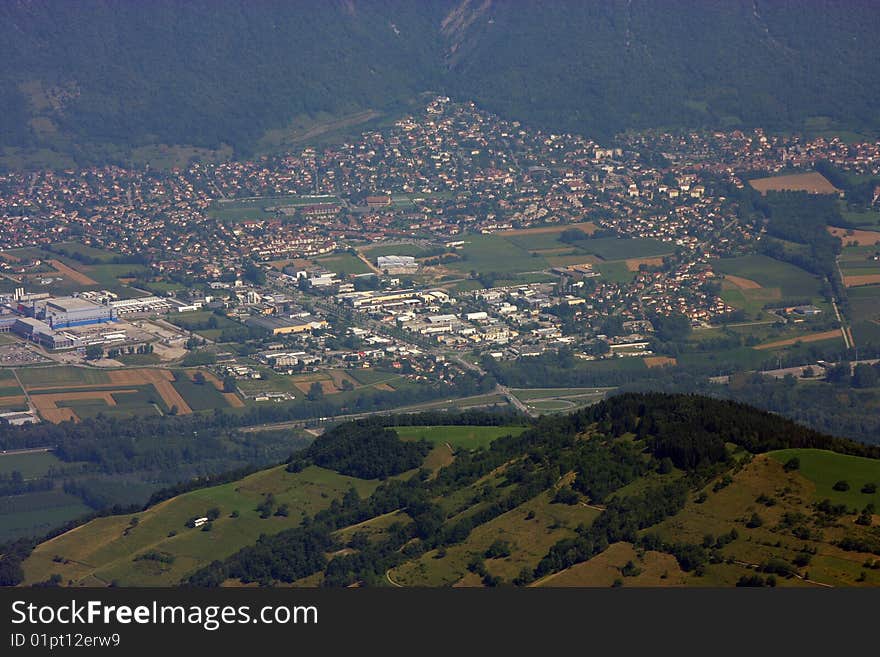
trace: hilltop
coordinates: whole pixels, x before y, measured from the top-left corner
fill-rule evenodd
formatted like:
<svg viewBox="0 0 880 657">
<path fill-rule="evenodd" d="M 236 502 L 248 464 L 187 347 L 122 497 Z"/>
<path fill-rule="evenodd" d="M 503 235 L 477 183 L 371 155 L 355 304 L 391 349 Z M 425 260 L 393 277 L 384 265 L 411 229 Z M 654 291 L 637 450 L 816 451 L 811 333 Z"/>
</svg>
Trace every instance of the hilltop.
<svg viewBox="0 0 880 657">
<path fill-rule="evenodd" d="M 760 126 L 771 129 L 872 134 L 879 128 L 875 108 L 880 98 L 877 86 L 862 82 L 878 78 L 880 11 L 869 3 L 713 1 L 697 2 L 620 1 L 500 3 L 465 0 L 291 3 L 206 2 L 133 4 L 99 0 L 73 4 L 40 1 L 4 3 L 0 16 L 6 28 L 0 50 L 0 138 L 8 164 L 79 162 L 159 158 L 162 144 L 180 149 L 181 157 L 228 157 L 232 148 L 243 154 L 326 137 L 388 120 L 406 110 L 408 101 L 428 89 L 475 101 L 492 111 L 545 128 L 605 137 L 625 129 Z"/>
<path fill-rule="evenodd" d="M 437 426 L 437 414 L 373 418 L 336 425 L 286 463 L 222 485 L 192 490 L 137 513 L 100 518 L 35 546 L 6 546 L 3 575 L 26 584 L 116 585 L 479 586 L 510 584 L 525 586 L 839 586 L 880 584 L 880 519 L 877 515 L 880 448 L 834 438 L 742 404 L 698 396 L 653 394 L 622 394 L 566 416 L 547 416 L 516 427 L 510 415 L 449 415 L 454 426 Z"/>
</svg>

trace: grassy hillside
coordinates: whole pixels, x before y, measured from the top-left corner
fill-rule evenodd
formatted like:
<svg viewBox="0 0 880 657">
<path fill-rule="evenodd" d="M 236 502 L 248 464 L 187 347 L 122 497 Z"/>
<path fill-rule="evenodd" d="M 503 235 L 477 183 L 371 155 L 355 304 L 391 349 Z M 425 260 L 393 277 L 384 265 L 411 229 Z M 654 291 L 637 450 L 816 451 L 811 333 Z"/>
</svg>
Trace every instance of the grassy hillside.
<svg viewBox="0 0 880 657">
<path fill-rule="evenodd" d="M 23 564 L 24 584 L 52 578 L 74 585 L 125 584 L 173 585 L 184 581 L 199 586 L 250 584 L 309 586 L 494 586 L 504 583 L 540 586 L 827 586 L 880 585 L 880 519 L 875 512 L 876 493 L 860 492 L 880 471 L 879 449 L 816 433 L 781 418 L 737 404 L 689 395 L 620 395 L 568 416 L 544 417 L 515 432 L 504 426 L 393 426 L 394 418 L 376 418 L 335 426 L 288 463 L 233 482 L 180 495 L 140 513 L 101 518 L 37 546 Z M 186 526 L 188 519 L 215 515 L 208 531 Z M 843 498 L 830 481 L 846 477 L 854 494 Z M 357 479 L 351 472 L 383 470 L 384 481 Z M 286 504 L 286 515 L 273 513 Z"/>
<path fill-rule="evenodd" d="M 295 474 L 287 474 L 281 466 L 256 473 L 239 481 L 187 493 L 156 505 L 145 512 L 100 518 L 38 546 L 25 567 L 26 583 L 43 581 L 53 573 L 59 573 L 64 580 L 84 585 L 105 585 L 114 581 L 124 585 L 169 585 L 177 582 L 191 571 L 217 558 L 221 559 L 254 542 L 262 534 L 272 534 L 300 524 L 303 518 L 325 508 L 353 486 L 361 495 L 369 495 L 378 483 L 344 476 L 314 466 Z M 275 497 L 277 507 L 288 505 L 290 515 L 261 518 L 257 509 L 270 493 Z M 212 507 L 218 509 L 221 515 L 211 523 L 211 531 L 185 527 L 189 518 L 205 516 Z M 159 553 L 170 558 L 170 562 L 136 558 L 150 552 Z"/>
</svg>

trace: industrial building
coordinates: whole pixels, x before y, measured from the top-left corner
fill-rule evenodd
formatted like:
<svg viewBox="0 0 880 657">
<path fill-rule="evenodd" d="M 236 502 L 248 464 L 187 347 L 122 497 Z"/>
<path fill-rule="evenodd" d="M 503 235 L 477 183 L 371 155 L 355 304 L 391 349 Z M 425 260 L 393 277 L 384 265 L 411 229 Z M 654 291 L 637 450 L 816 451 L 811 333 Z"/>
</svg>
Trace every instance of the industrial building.
<svg viewBox="0 0 880 657">
<path fill-rule="evenodd" d="M 418 264 L 415 257 L 402 255 L 389 255 L 385 256 L 379 256 L 377 260 L 377 265 L 380 270 L 385 271 L 391 274 L 412 272 L 418 270 Z"/>
<path fill-rule="evenodd" d="M 26 339 L 52 350 L 70 348 L 78 345 L 78 339 L 69 333 L 62 331 L 57 331 L 47 323 L 38 319 L 27 317 L 18 317 L 12 327 L 12 332 Z"/>
<path fill-rule="evenodd" d="M 74 297 L 48 298 L 35 305 L 34 318 L 41 320 L 54 329 L 59 329 L 97 324 L 115 321 L 117 317 L 116 311 L 112 306 L 97 304 L 85 299 Z"/>
<path fill-rule="evenodd" d="M 329 324 L 324 320 L 309 316 L 302 318 L 297 318 L 270 316 L 252 316 L 247 319 L 245 323 L 268 331 L 273 335 L 293 334 L 327 328 Z"/>
</svg>

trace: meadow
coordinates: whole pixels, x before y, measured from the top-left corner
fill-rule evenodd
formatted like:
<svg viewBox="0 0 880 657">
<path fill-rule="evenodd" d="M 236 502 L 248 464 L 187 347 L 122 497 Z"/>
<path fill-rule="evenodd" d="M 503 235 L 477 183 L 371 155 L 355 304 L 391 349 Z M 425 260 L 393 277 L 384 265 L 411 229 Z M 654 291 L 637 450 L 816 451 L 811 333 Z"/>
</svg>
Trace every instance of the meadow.
<svg viewBox="0 0 880 657">
<path fill-rule="evenodd" d="M 46 474 L 50 468 L 66 465 L 50 451 L 45 452 L 37 452 L 14 454 L 0 454 L 0 475 L 8 475 L 15 471 L 19 471 L 25 480 L 40 477 Z"/>
<path fill-rule="evenodd" d="M 875 507 L 880 508 L 880 461 L 861 457 L 840 454 L 824 450 L 812 449 L 788 449 L 770 452 L 770 456 L 783 464 L 793 458 L 799 459 L 800 465 L 798 472 L 816 485 L 813 500 L 820 501 L 827 498 L 836 504 L 846 504 L 848 508 L 860 510 L 869 503 L 873 503 Z M 861 493 L 861 489 L 867 483 L 873 483 L 878 487 L 876 492 L 872 494 Z M 834 484 L 840 481 L 846 481 L 849 485 L 849 490 L 845 491 L 834 490 Z"/>
<path fill-rule="evenodd" d="M 488 446 L 491 442 L 500 437 L 510 435 L 519 435 L 526 428 L 521 426 L 506 427 L 488 426 L 402 426 L 393 428 L 400 438 L 404 440 L 426 440 L 436 445 L 448 444 L 454 447 L 466 449 L 474 449 Z"/>
<path fill-rule="evenodd" d="M 368 496 L 379 483 L 345 476 L 313 466 L 295 474 L 287 473 L 284 466 L 278 466 L 223 485 L 196 490 L 158 504 L 140 513 L 99 518 L 39 546 L 24 564 L 26 581 L 30 583 L 44 580 L 54 572 L 78 584 L 107 584 L 113 581 L 130 585 L 172 585 L 188 573 L 214 559 L 221 559 L 252 543 L 262 534 L 272 534 L 298 525 L 304 517 L 328 506 L 335 499 L 340 499 L 351 486 L 362 496 Z M 262 519 L 256 509 L 271 492 L 278 506 L 288 504 L 289 516 L 275 515 Z M 203 516 L 212 508 L 219 509 L 220 515 L 211 525 L 211 531 L 185 527 L 188 519 Z M 132 558 L 149 551 L 167 553 L 174 560 L 170 564 Z M 101 563 L 99 569 L 88 564 Z"/>
</svg>

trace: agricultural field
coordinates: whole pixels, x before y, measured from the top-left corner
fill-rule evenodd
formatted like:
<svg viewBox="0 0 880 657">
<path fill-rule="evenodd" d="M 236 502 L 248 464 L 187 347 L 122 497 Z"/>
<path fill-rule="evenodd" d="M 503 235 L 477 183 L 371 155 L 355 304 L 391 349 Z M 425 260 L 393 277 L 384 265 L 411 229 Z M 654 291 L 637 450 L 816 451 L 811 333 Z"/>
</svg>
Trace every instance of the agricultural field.
<svg viewBox="0 0 880 657">
<path fill-rule="evenodd" d="M 472 449 L 488 446 L 491 442 L 500 437 L 510 435 L 519 435 L 526 427 L 518 426 L 510 427 L 484 426 L 401 426 L 393 428 L 401 439 L 415 441 L 424 439 L 436 445 L 449 444 L 455 448 Z"/>
<path fill-rule="evenodd" d="M 174 388 L 186 402 L 187 406 L 194 412 L 209 410 L 217 408 L 224 408 L 228 406 L 227 400 L 222 392 L 217 387 L 207 380 L 199 385 L 183 372 L 177 372 L 175 381 L 171 384 Z"/>
<path fill-rule="evenodd" d="M 35 407 L 43 419 L 53 422 L 74 421 L 99 414 L 122 416 L 150 415 L 170 413 L 185 414 L 218 408 L 239 407 L 243 404 L 236 395 L 221 393 L 222 383 L 209 373 L 205 373 L 206 381 L 203 385 L 192 383 L 192 371 L 174 371 L 157 368 L 142 368 L 118 370 L 99 370 L 83 367 L 55 366 L 20 369 L 19 375 Z"/>
<path fill-rule="evenodd" d="M 586 253 L 595 255 L 606 261 L 626 260 L 636 258 L 654 258 L 672 253 L 675 249 L 673 244 L 649 238 L 641 238 L 623 239 L 611 237 L 586 240 L 577 243 L 578 248 Z"/>
<path fill-rule="evenodd" d="M 880 341 L 880 285 L 873 285 L 850 288 L 848 294 L 853 335 L 857 343 L 869 341 Z"/>
<path fill-rule="evenodd" d="M 768 191 L 803 191 L 813 194 L 836 194 L 842 191 L 835 187 L 821 174 L 817 172 L 809 172 L 800 174 L 786 175 L 755 179 L 749 181 L 750 186 L 765 196 Z"/>
<path fill-rule="evenodd" d="M 544 270 L 549 266 L 546 259 L 540 255 L 532 256 L 527 249 L 520 247 L 499 234 L 492 235 L 469 235 L 464 238 L 465 243 L 457 252 L 462 255 L 463 260 L 450 263 L 446 266 L 450 269 L 463 272 L 469 272 L 473 270 L 482 273 L 488 273 L 493 272 L 501 275 Z"/>
<path fill-rule="evenodd" d="M 370 494 L 379 483 L 344 476 L 318 467 L 310 467 L 298 473 L 286 473 L 284 466 L 278 466 L 224 485 L 196 490 L 163 502 L 140 513 L 100 518 L 39 546 L 24 564 L 27 583 L 42 581 L 54 572 L 77 585 L 106 585 L 113 581 L 126 585 L 171 585 L 190 572 L 214 559 L 222 558 L 255 541 L 262 534 L 272 534 L 298 525 L 305 515 L 311 515 L 338 499 L 352 486 L 364 497 Z M 257 508 L 269 493 L 275 497 L 276 507 L 287 504 L 288 516 L 278 515 L 262 518 Z M 203 516 L 214 507 L 221 513 L 211 524 L 211 531 L 185 527 L 188 519 Z M 170 554 L 171 563 L 135 558 L 149 551 Z M 99 568 L 88 564 L 101 563 Z"/>
<path fill-rule="evenodd" d="M 50 451 L 39 452 L 19 453 L 0 454 L 0 475 L 9 475 L 14 471 L 18 471 L 25 480 L 40 477 L 46 474 L 51 468 L 66 465 Z"/>
<path fill-rule="evenodd" d="M 734 278 L 725 278 L 722 282 L 722 298 L 734 305 L 753 315 L 759 314 L 762 307 L 769 303 L 784 303 L 786 299 L 802 300 L 807 299 L 817 299 L 821 297 L 821 279 L 793 265 L 762 255 L 749 255 L 715 260 L 715 268 L 721 273 Z"/>
<path fill-rule="evenodd" d="M 295 396 L 298 401 L 304 400 L 315 382 L 320 383 L 324 395 L 339 395 L 339 399 L 354 399 L 362 389 L 367 388 L 385 391 L 392 391 L 409 383 L 397 373 L 377 369 L 328 370 L 292 375 L 281 375 L 267 368 L 258 368 L 262 375 L 263 379 L 242 379 L 237 382 L 239 389 L 246 398 L 251 398 L 268 393 L 287 393 Z M 347 391 L 342 388 L 349 386 L 351 389 Z"/>
<path fill-rule="evenodd" d="M 58 490 L 50 490 L 0 498 L 0 542 L 22 536 L 41 535 L 69 521 L 89 513 L 91 509 L 78 498 Z"/>
<path fill-rule="evenodd" d="M 133 264 L 101 264 L 97 265 L 79 265 L 78 269 L 85 275 L 94 280 L 98 286 L 115 291 L 122 287 L 125 291 L 122 296 L 129 297 L 145 296 L 140 292 L 135 291 L 123 284 L 120 279 L 134 278 L 149 271 L 145 266 Z"/>
<path fill-rule="evenodd" d="M 814 484 L 813 500 L 817 502 L 829 498 L 834 504 L 845 504 L 848 508 L 860 510 L 871 502 L 880 510 L 880 461 L 861 457 L 840 454 L 824 450 L 812 449 L 788 449 L 771 452 L 770 456 L 784 464 L 790 459 L 797 458 L 800 463 L 798 472 Z M 876 492 L 870 494 L 861 492 L 862 486 L 873 482 L 877 487 Z M 840 481 L 846 481 L 849 485 L 849 489 L 845 491 L 834 490 L 834 484 Z"/>
<path fill-rule="evenodd" d="M 880 246 L 880 232 L 874 230 L 848 229 L 829 226 L 827 228 L 828 232 L 841 240 L 843 246 Z"/>
<path fill-rule="evenodd" d="M 871 230 L 880 230 L 880 211 L 874 210 L 857 211 L 849 210 L 843 200 L 839 203 L 841 215 L 848 223 L 856 226 L 862 229 Z"/>
<path fill-rule="evenodd" d="M 845 285 L 850 288 L 868 285 L 880 284 L 880 246 L 869 245 L 871 246 L 848 246 L 843 249 L 839 259 L 839 264 Z"/>
</svg>

